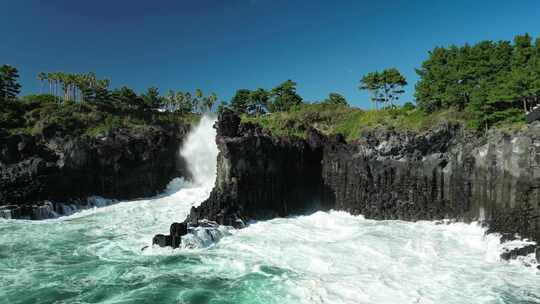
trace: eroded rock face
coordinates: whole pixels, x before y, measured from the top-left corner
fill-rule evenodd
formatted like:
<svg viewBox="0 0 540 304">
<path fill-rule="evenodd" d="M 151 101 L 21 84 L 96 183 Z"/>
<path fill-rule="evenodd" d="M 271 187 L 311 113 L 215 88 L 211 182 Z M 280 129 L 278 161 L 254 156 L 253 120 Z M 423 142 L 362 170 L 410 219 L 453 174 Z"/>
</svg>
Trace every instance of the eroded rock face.
<svg viewBox="0 0 540 304">
<path fill-rule="evenodd" d="M 64 202 L 79 201 L 93 195 L 121 199 L 128 199 L 153 195 L 162 190 L 172 178 L 179 176 L 188 176 L 183 163 L 177 153 L 183 139 L 189 130 L 189 125 L 177 127 L 150 127 L 144 130 L 118 129 L 96 137 L 87 136 L 72 138 L 53 132 L 43 132 L 35 136 L 0 133 L 0 205 L 16 205 L 41 206 L 41 201 Z M 21 212 L 25 218 L 41 219 L 33 215 L 32 211 Z M 53 205 L 55 212 L 63 210 Z M 19 211 L 13 214 L 21 215 Z"/>
<path fill-rule="evenodd" d="M 470 134 L 457 125 L 447 125 L 422 134 L 377 130 L 362 134 L 359 140 L 347 144 L 340 135 L 328 138 L 311 129 L 306 140 L 274 137 L 266 133 L 257 125 L 241 124 L 239 118 L 230 112 L 226 112 L 219 118 L 217 142 L 219 150 L 217 181 L 209 199 L 193 209 L 185 222 L 189 226 L 195 226 L 203 218 L 220 224 L 241 227 L 248 221 L 328 209 L 343 210 L 375 219 L 434 220 L 449 218 L 467 221 L 481 221 L 489 225 L 489 231 L 503 233 L 508 240 L 518 236 L 540 241 L 540 124 L 530 125 L 527 130 L 510 135 L 495 130 L 485 136 Z"/>
<path fill-rule="evenodd" d="M 528 130 L 509 136 L 495 130 L 484 137 L 477 137 L 463 133 L 458 127 L 446 126 L 425 134 L 399 134 L 391 132 L 384 134 L 367 134 L 358 143 L 334 145 L 326 148 L 323 160 L 323 179 L 336 195 L 335 208 L 348 211 L 354 214 L 362 214 L 369 218 L 380 219 L 428 220 L 450 218 L 468 221 L 482 220 L 489 225 L 490 232 L 497 232 L 540 240 L 540 125 L 531 125 Z"/>
<path fill-rule="evenodd" d="M 196 225 L 199 220 L 206 219 L 225 225 L 240 227 L 251 219 L 266 219 L 328 208 L 321 203 L 324 189 L 321 173 L 321 160 L 323 148 L 320 135 L 313 130 L 309 141 L 296 139 L 276 138 L 264 133 L 259 126 L 251 124 L 240 124 L 239 117 L 229 111 L 223 111 L 217 124 L 218 131 L 216 141 L 219 149 L 218 162 L 218 176 L 210 198 L 199 207 L 192 209 L 187 222 L 191 225 Z M 307 199 L 309 205 L 304 204 Z"/>
</svg>

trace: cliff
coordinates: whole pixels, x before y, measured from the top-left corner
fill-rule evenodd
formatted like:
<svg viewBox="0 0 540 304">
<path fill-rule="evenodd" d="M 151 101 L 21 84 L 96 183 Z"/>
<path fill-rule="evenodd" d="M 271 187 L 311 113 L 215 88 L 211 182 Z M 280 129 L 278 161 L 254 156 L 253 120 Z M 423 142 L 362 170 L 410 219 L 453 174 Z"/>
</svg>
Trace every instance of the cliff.
<svg viewBox="0 0 540 304">
<path fill-rule="evenodd" d="M 19 134 L 15 135 L 0 132 L 0 216 L 11 218 L 21 218 L 40 219 L 66 213 L 64 204 L 72 205 L 76 208 L 91 204 L 86 198 L 93 195 L 117 199 L 128 199 L 154 195 L 163 189 L 172 178 L 179 176 L 186 176 L 185 166 L 178 156 L 178 151 L 183 139 L 189 130 L 189 125 L 156 126 L 141 128 L 118 128 L 97 136 L 71 136 L 50 128 L 45 128 L 36 135 Z"/>
<path fill-rule="evenodd" d="M 250 123 L 242 124 L 234 113 L 225 110 L 216 125 L 218 132 L 216 140 L 219 149 L 217 179 L 209 199 L 193 210 L 185 221 L 171 226 L 171 236 L 159 236 L 154 240 L 156 244 L 179 246 L 182 235 L 188 232 L 187 227 L 195 227 L 203 218 L 220 224 L 241 227 L 248 221 L 328 209 L 343 210 L 375 219 L 428 220 L 453 219 L 464 221 L 480 221 L 489 226 L 489 232 L 499 232 L 508 240 L 518 237 L 540 240 L 540 124 L 530 125 L 527 130 L 510 135 L 494 130 L 482 137 L 465 131 L 458 125 L 445 125 L 425 133 L 417 133 L 377 130 L 364 133 L 359 140 L 348 143 L 340 136 L 326 137 L 311 128 L 306 139 L 275 137 Z M 531 246 L 518 254 L 534 252 L 535 247 Z"/>
</svg>

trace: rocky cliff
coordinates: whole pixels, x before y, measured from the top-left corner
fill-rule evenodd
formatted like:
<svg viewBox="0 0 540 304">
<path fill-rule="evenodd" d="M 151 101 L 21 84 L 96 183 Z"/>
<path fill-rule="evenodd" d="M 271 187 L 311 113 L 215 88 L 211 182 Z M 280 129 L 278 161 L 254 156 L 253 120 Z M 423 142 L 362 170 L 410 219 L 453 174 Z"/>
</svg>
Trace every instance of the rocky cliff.
<svg viewBox="0 0 540 304">
<path fill-rule="evenodd" d="M 95 137 L 85 136 L 71 137 L 47 129 L 36 135 L 11 135 L 0 132 L 0 216 L 7 217 L 37 219 L 46 218 L 67 212 L 64 208 L 65 204 L 82 206 L 93 203 L 86 199 L 94 195 L 118 199 L 127 199 L 153 195 L 162 190 L 173 177 L 186 176 L 185 167 L 177 153 L 183 139 L 189 130 L 188 124 L 180 126 L 152 126 L 142 129 L 116 129 Z"/>
<path fill-rule="evenodd" d="M 157 244 L 178 246 L 182 235 L 189 230 L 184 227 L 197 226 L 201 218 L 237 227 L 249 221 L 322 209 L 344 210 L 375 219 L 427 220 L 452 219 L 467 221 L 481 221 L 489 225 L 490 231 L 502 233 L 508 239 L 519 237 L 540 240 L 540 124 L 531 125 L 527 130 L 510 135 L 495 130 L 485 136 L 470 134 L 457 125 L 446 125 L 422 134 L 382 130 L 375 130 L 363 134 L 358 141 L 346 143 L 341 136 L 326 137 L 313 130 L 308 131 L 307 139 L 276 138 L 252 124 L 241 124 L 239 118 L 227 110 L 221 116 L 216 126 L 218 130 L 217 142 L 219 150 L 217 180 L 210 198 L 192 211 L 180 229 L 171 229 L 171 236 L 157 239 Z M 534 245 L 527 251 L 535 251 Z"/>
</svg>

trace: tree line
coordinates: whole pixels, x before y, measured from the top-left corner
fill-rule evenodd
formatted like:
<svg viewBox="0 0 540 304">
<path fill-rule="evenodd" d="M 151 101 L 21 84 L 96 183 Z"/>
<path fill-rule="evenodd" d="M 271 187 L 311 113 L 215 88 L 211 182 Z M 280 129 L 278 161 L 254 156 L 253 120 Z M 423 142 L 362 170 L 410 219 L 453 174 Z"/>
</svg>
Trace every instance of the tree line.
<svg viewBox="0 0 540 304">
<path fill-rule="evenodd" d="M 305 103 L 303 98 L 297 92 L 296 85 L 298 84 L 292 80 L 288 80 L 269 90 L 263 88 L 259 88 L 255 90 L 243 89 L 238 89 L 227 106 L 239 113 L 250 115 L 259 115 L 274 112 L 286 112 L 298 107 Z M 330 93 L 328 97 L 320 103 L 332 104 L 335 105 L 348 106 L 346 99 L 341 95 L 337 93 Z M 221 106 L 226 106 L 222 104 Z"/>
<path fill-rule="evenodd" d="M 26 96 L 22 99 L 29 101 L 65 103 L 96 103 L 107 104 L 133 110 L 156 110 L 187 113 L 200 113 L 211 111 L 218 99 L 215 92 L 205 96 L 202 90 L 198 89 L 192 94 L 188 92 L 169 90 L 165 96 L 161 95 L 158 88 L 150 87 L 142 94 L 138 95 L 134 90 L 125 86 L 110 90 L 110 80 L 97 78 L 95 73 L 75 74 L 56 72 L 45 73 L 41 72 L 37 77 L 41 84 L 41 94 Z M 17 69 L 9 65 L 2 65 L 0 69 L 0 101 L 15 101 L 21 90 L 21 86 L 18 81 L 19 75 Z M 48 90 L 46 94 L 44 88 L 47 83 Z"/>
<path fill-rule="evenodd" d="M 513 41 L 482 41 L 472 45 L 437 47 L 428 52 L 427 58 L 416 71 L 419 77 L 414 94 L 417 110 L 428 115 L 434 112 L 450 108 L 454 108 L 471 114 L 471 125 L 479 129 L 486 128 L 502 122 L 522 121 L 525 113 L 540 103 L 540 39 L 533 40 L 531 36 L 526 34 L 513 37 Z M 200 113 L 212 110 L 219 99 L 214 92 L 206 96 L 198 89 L 194 93 L 170 90 L 163 97 L 157 88 L 151 87 L 140 96 L 127 86 L 110 90 L 110 81 L 106 79 L 98 79 L 94 73 L 76 74 L 54 72 L 38 74 L 38 79 L 41 83 L 41 92 L 48 83 L 48 98 L 60 102 L 86 102 L 111 103 L 134 109 L 156 109 L 174 112 L 189 112 Z M 259 115 L 267 113 L 289 111 L 301 106 L 306 101 L 297 93 L 296 82 L 288 80 L 270 89 L 258 88 L 254 90 L 239 88 L 228 103 L 223 101 L 218 108 L 229 107 L 240 113 L 248 115 Z M 395 108 L 407 84 L 405 77 L 395 68 L 366 73 L 360 80 L 359 90 L 368 90 L 375 108 Z M 15 99 L 20 92 L 17 69 L 5 64 L 0 69 L 0 99 L 6 100 Z M 320 103 L 348 106 L 346 99 L 337 93 L 332 93 Z M 407 108 L 414 109 L 411 103 L 406 103 Z M 46 99 L 43 95 L 38 98 Z"/>
<path fill-rule="evenodd" d="M 513 42 L 507 41 L 483 41 L 472 45 L 466 44 L 462 46 L 437 47 L 430 51 L 428 57 L 416 71 L 420 78 L 415 87 L 415 96 L 418 107 L 427 114 L 443 109 L 454 107 L 471 113 L 473 117 L 472 124 L 477 128 L 486 128 L 503 121 L 518 121 L 523 119 L 524 114 L 539 102 L 540 88 L 540 39 L 533 40 L 529 34 L 515 36 Z"/>
</svg>

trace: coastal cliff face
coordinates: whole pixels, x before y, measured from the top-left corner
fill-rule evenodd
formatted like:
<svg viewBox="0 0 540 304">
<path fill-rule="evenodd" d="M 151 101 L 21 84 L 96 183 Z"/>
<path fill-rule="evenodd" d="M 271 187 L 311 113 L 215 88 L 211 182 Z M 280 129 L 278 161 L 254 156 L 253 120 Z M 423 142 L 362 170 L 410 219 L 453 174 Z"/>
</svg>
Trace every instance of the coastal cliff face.
<svg viewBox="0 0 540 304">
<path fill-rule="evenodd" d="M 336 195 L 335 208 L 377 219 L 429 220 L 446 218 L 467 221 L 482 221 L 489 226 L 490 231 L 502 233 L 508 238 L 514 238 L 516 233 L 525 238 L 540 240 L 540 125 L 531 125 L 527 130 L 510 136 L 494 130 L 483 138 L 464 133 L 458 126 L 445 126 L 424 134 L 413 134 L 377 131 L 362 135 L 361 140 L 355 143 L 334 145 L 326 147 L 323 159 L 323 179 Z"/>
<path fill-rule="evenodd" d="M 40 219 L 66 213 L 65 203 L 76 207 L 92 203 L 86 200 L 90 196 L 100 196 L 117 199 L 127 199 L 154 195 L 163 189 L 173 177 L 188 175 L 183 164 L 177 153 L 183 139 L 189 130 L 189 125 L 184 126 L 153 126 L 143 129 L 117 129 L 95 137 L 86 136 L 76 137 L 65 136 L 49 130 L 33 136 L 0 134 L 0 216 L 11 218 L 21 218 Z"/>
<path fill-rule="evenodd" d="M 321 174 L 321 160 L 323 152 L 322 139 L 314 133 L 308 141 L 296 139 L 275 138 L 264 132 L 259 126 L 251 124 L 240 124 L 240 118 L 231 112 L 224 112 L 217 123 L 218 170 L 215 186 L 208 200 L 199 207 L 192 209 L 188 221 L 195 226 L 199 220 L 209 219 L 220 224 L 241 227 L 247 221 L 254 219 L 268 219 L 279 216 L 284 216 L 329 208 L 323 204 L 324 186 Z M 305 204 L 306 199 L 311 204 Z"/>
<path fill-rule="evenodd" d="M 156 244 L 179 246 L 181 235 L 187 233 L 189 226 L 197 226 L 202 219 L 241 228 L 248 221 L 329 209 L 343 210 L 375 219 L 425 220 L 454 219 L 464 221 L 481 221 L 489 226 L 489 231 L 503 234 L 505 240 L 519 237 L 540 240 L 540 124 L 530 125 L 527 130 L 510 135 L 495 130 L 485 136 L 470 135 L 457 125 L 447 125 L 422 134 L 377 130 L 362 134 L 357 142 L 346 143 L 341 136 L 326 137 L 310 129 L 306 140 L 274 137 L 252 124 L 241 124 L 239 117 L 226 110 L 221 116 L 216 126 L 218 133 L 216 140 L 219 148 L 217 180 L 209 199 L 191 211 L 190 216 L 182 224 L 183 229 L 171 229 L 171 236 L 162 236 Z M 533 246 L 520 254 L 534 252 Z"/>
</svg>

